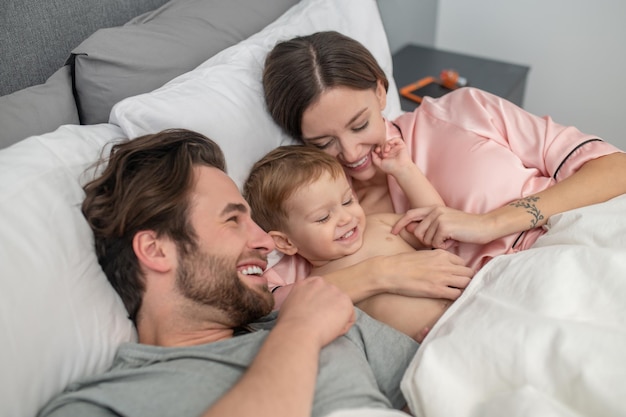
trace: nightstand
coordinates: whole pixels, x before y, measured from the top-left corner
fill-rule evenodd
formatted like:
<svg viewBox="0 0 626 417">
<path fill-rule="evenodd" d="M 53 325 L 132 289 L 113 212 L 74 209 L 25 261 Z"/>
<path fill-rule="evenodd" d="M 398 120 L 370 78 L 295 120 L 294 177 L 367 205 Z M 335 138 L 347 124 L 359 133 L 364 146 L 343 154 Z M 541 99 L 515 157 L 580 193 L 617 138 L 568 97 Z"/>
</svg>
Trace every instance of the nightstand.
<svg viewBox="0 0 626 417">
<path fill-rule="evenodd" d="M 523 104 L 527 75 L 531 67 L 462 54 L 443 51 L 427 47 L 415 45 L 407 45 L 393 55 L 393 75 L 398 89 L 417 80 L 427 76 L 438 77 L 442 69 L 453 69 L 468 81 L 468 86 L 476 87 L 504 98 L 516 104 L 521 107 Z M 400 96 L 402 110 L 409 111 L 413 110 L 420 104 Z"/>
</svg>

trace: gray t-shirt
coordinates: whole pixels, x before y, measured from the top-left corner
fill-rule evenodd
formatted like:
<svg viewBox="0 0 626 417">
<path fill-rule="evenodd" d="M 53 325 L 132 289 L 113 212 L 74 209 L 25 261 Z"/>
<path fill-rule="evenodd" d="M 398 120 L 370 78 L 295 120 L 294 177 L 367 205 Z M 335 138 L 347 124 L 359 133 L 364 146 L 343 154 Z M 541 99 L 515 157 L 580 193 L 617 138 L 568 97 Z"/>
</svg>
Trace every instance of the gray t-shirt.
<svg viewBox="0 0 626 417">
<path fill-rule="evenodd" d="M 197 346 L 170 348 L 130 343 L 120 346 L 111 369 L 107 372 L 71 385 L 66 392 L 51 401 L 40 413 L 40 417 L 79 416 L 111 416 L 140 417 L 169 416 L 198 416 L 233 386 L 247 369 L 275 322 L 276 314 L 271 315 L 252 326 L 256 331 L 226 340 Z M 321 417 L 339 409 L 368 407 L 375 408 L 401 408 L 406 404 L 399 386 L 404 372 L 419 346 L 413 339 L 371 318 L 357 308 L 357 321 L 345 336 L 338 338 L 322 350 L 312 416 Z"/>
</svg>

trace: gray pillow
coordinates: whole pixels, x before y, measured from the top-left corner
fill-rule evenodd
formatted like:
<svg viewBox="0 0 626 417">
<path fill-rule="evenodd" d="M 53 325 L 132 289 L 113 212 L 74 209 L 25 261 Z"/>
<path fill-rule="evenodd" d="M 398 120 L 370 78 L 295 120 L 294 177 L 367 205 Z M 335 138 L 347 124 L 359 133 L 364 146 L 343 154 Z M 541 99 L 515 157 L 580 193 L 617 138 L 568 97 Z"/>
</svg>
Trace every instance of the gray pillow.
<svg viewBox="0 0 626 417">
<path fill-rule="evenodd" d="M 0 97 L 0 148 L 6 147 L 27 137 L 46 133 L 52 131 L 65 124 L 78 124 L 79 120 L 77 110 L 72 92 L 70 66 L 64 66 L 52 75 L 45 83 L 31 87 Z"/>
<path fill-rule="evenodd" d="M 154 9 L 164 4 L 167 0 L 56 0 L 50 1 L 34 0 L 0 1 L 0 87 L 0 97 L 32 86 L 42 84 L 55 72 L 66 63 L 72 49 L 99 28 L 118 26 L 138 15 Z"/>
<path fill-rule="evenodd" d="M 113 105 L 124 98 L 152 91 L 179 75 L 191 70 L 218 52 L 237 43 L 264 28 L 298 1 L 294 0 L 172 0 L 156 10 L 137 17 L 123 26 L 99 30 L 73 50 L 75 70 L 75 83 L 77 104 L 81 123 L 88 124 L 107 122 Z"/>
</svg>

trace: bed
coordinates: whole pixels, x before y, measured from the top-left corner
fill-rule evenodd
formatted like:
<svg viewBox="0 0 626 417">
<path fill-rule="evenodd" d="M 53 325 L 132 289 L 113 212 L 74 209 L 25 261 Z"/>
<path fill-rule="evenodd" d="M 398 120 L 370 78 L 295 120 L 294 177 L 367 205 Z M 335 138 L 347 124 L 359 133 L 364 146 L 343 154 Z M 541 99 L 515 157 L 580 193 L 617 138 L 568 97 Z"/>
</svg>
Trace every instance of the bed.
<svg viewBox="0 0 626 417">
<path fill-rule="evenodd" d="M 264 110 L 260 78 L 264 55 L 277 40 L 320 30 L 338 30 L 361 41 L 373 52 L 391 80 L 386 116 L 401 114 L 386 35 L 375 0 L 269 0 L 205 0 L 77 1 L 37 2 L 9 2 L 0 23 L 3 39 L 30 42 L 22 48 L 3 41 L 0 101 L 0 326 L 0 416 L 36 416 L 37 410 L 73 380 L 106 370 L 119 343 L 137 338 L 122 304 L 104 276 L 93 253 L 91 233 L 80 212 L 83 182 L 93 174 L 92 163 L 116 141 L 171 127 L 183 127 L 199 131 L 216 140 L 225 151 L 229 173 L 240 185 L 252 163 L 270 149 L 292 141 L 275 126 Z M 416 416 L 626 416 L 626 195 L 605 203 L 553 216 L 547 226 L 549 230 L 529 251 L 495 258 L 474 277 L 471 284 L 431 331 L 407 370 L 401 387 Z M 63 30 L 71 32 L 70 46 L 50 43 Z M 17 30 L 26 26 L 41 29 L 35 41 Z"/>
</svg>

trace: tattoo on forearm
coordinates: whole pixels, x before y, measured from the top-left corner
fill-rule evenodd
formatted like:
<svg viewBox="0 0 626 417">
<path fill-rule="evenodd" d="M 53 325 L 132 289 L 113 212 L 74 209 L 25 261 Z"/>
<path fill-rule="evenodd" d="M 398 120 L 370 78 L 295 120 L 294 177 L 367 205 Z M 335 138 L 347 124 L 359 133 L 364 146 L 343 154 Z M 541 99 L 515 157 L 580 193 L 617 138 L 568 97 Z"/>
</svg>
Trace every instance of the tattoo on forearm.
<svg viewBox="0 0 626 417">
<path fill-rule="evenodd" d="M 544 217 L 536 206 L 535 204 L 539 199 L 539 197 L 531 196 L 513 202 L 508 205 L 515 207 L 520 207 L 525 208 L 527 213 L 531 214 L 533 217 L 531 220 L 530 228 L 534 228 L 540 220 L 544 219 Z"/>
</svg>

